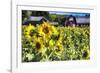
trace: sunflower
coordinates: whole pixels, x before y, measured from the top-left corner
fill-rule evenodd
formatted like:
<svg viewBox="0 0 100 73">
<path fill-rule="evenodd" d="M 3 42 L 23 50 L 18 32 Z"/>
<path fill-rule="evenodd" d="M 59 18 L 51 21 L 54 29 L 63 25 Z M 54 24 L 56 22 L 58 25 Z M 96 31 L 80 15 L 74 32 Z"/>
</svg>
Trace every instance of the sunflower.
<svg viewBox="0 0 100 73">
<path fill-rule="evenodd" d="M 59 43 L 55 45 L 55 54 L 59 56 L 61 56 L 64 50 L 63 45 Z"/>
<path fill-rule="evenodd" d="M 45 53 L 45 50 L 42 39 L 43 38 L 39 37 L 34 36 L 32 39 L 33 39 L 33 44 L 32 45 L 34 50 L 35 48 L 35 52 L 36 51 L 39 53 Z"/>
<path fill-rule="evenodd" d="M 24 30 L 23 28 L 25 36 L 30 39 L 33 34 L 32 31 L 36 29 L 35 28 L 33 25 L 29 24 L 28 26 L 24 27 Z"/>
<path fill-rule="evenodd" d="M 54 26 L 50 26 L 52 27 L 52 31 L 54 36 L 57 36 L 59 33 L 57 29 L 58 28 Z"/>
<path fill-rule="evenodd" d="M 61 43 L 62 45 L 63 37 L 63 32 L 61 30 L 60 32 L 57 38 L 56 37 L 57 41 L 56 43 Z"/>
<path fill-rule="evenodd" d="M 50 39 L 49 44 L 49 46 L 50 48 L 54 46 L 55 43 L 53 39 Z"/>
<path fill-rule="evenodd" d="M 53 28 L 52 29 L 53 26 L 46 22 L 43 22 L 43 24 L 39 26 L 38 27 L 39 34 L 45 38 L 43 39 L 47 39 L 50 38 L 51 34 L 52 36 Z"/>
<path fill-rule="evenodd" d="M 82 52 L 82 59 L 89 59 L 90 57 L 90 50 L 86 48 L 87 49 L 83 49 Z"/>
</svg>

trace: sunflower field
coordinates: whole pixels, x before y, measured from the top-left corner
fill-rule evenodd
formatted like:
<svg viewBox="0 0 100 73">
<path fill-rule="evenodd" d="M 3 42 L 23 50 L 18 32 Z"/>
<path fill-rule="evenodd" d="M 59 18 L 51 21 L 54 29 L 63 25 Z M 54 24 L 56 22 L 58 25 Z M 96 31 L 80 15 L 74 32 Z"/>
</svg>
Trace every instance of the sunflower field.
<svg viewBox="0 0 100 73">
<path fill-rule="evenodd" d="M 89 60 L 90 58 L 90 31 L 89 27 L 63 27 L 59 26 L 57 27 L 47 22 L 43 22 L 42 24 L 38 24 L 35 26 L 32 24 L 26 25 L 22 25 L 22 42 L 21 40 L 22 44 L 22 62 L 38 62 L 55 61 L 59 61 L 76 60 Z"/>
</svg>

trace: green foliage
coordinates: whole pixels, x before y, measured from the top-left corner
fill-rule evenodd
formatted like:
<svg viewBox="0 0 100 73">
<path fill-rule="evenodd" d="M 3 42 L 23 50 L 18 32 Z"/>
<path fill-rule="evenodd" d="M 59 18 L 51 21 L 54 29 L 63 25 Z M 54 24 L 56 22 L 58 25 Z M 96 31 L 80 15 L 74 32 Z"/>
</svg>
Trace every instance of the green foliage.
<svg viewBox="0 0 100 73">
<path fill-rule="evenodd" d="M 51 21 L 54 21 L 57 17 L 57 15 L 50 14 L 49 16 Z"/>
<path fill-rule="evenodd" d="M 47 27 L 48 26 L 48 29 L 47 29 L 45 28 L 47 30 L 48 30 L 49 38 L 46 31 L 46 33 L 43 33 L 43 31 L 40 31 L 39 32 L 38 27 L 39 29 L 43 29 L 44 27 L 43 27 L 40 25 L 35 27 L 31 26 L 31 27 L 27 29 L 30 29 L 31 28 L 35 30 L 35 34 L 34 32 L 32 36 L 31 36 L 27 34 L 27 35 L 25 34 L 26 32 L 23 32 L 27 26 L 23 26 L 24 28 L 22 30 L 22 62 L 38 62 L 42 61 L 40 62 L 49 61 L 58 61 L 75 60 L 89 60 L 90 58 L 90 28 L 88 27 L 58 27 L 52 26 L 52 27 L 50 26 L 45 23 L 46 24 L 45 27 Z M 43 34 L 42 35 L 38 33 L 42 32 L 41 33 Z M 28 31 L 29 32 L 34 30 L 32 30 Z M 38 41 L 38 45 L 36 44 Z M 54 27 L 53 29 L 51 28 Z M 54 28 L 54 32 L 53 30 Z M 50 27 L 50 30 L 49 28 Z M 36 38 L 33 38 L 34 37 Z"/>
</svg>

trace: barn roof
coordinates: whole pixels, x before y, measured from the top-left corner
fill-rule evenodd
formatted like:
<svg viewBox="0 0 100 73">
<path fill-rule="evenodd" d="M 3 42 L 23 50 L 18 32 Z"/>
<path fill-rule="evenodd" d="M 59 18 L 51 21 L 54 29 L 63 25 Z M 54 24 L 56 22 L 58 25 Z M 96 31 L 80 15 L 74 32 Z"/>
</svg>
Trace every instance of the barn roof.
<svg viewBox="0 0 100 73">
<path fill-rule="evenodd" d="M 30 16 L 28 20 L 29 21 L 39 21 L 44 17 L 38 17 Z"/>
<path fill-rule="evenodd" d="M 28 19 L 23 21 L 23 24 L 27 22 L 36 21 L 40 21 L 45 18 L 41 16 L 35 17 L 37 16 L 30 16 Z"/>
</svg>

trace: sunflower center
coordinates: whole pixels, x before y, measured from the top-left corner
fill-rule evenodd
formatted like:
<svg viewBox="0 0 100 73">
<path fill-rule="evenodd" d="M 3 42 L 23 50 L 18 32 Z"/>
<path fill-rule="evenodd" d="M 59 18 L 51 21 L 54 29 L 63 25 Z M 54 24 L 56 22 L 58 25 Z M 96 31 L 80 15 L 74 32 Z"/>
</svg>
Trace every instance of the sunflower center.
<svg viewBox="0 0 100 73">
<path fill-rule="evenodd" d="M 56 52 L 57 52 L 61 51 L 59 46 L 57 46 Z"/>
<path fill-rule="evenodd" d="M 41 46 L 39 42 L 36 43 L 36 48 L 39 49 L 40 49 Z"/>
<path fill-rule="evenodd" d="M 34 32 L 32 29 L 30 32 L 30 36 L 33 36 Z"/>
<path fill-rule="evenodd" d="M 43 30 L 43 31 L 45 34 L 49 33 L 49 28 L 48 27 L 44 27 Z"/>
<path fill-rule="evenodd" d="M 59 52 L 60 50 L 61 49 L 56 49 L 56 52 Z"/>
<path fill-rule="evenodd" d="M 84 51 L 83 56 L 84 57 L 86 58 L 88 54 L 86 51 Z"/>
</svg>

